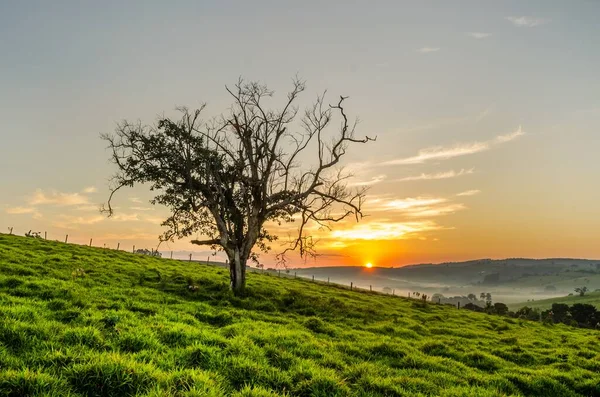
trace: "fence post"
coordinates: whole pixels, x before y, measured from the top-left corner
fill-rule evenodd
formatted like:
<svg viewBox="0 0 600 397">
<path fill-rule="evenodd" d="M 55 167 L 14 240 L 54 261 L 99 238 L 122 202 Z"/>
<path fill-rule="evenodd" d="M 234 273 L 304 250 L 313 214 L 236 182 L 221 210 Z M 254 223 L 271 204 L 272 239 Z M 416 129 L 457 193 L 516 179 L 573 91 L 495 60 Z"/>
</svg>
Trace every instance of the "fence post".
<svg viewBox="0 0 600 397">
<path fill-rule="evenodd" d="M 47 233 L 45 230 L 44 234 L 44 238 L 46 241 L 47 237 Z"/>
<path fill-rule="evenodd" d="M 135 253 L 135 245 L 133 245 L 132 253 Z"/>
<path fill-rule="evenodd" d="M 65 238 L 65 243 L 69 242 L 68 241 L 68 233 Z"/>
<path fill-rule="evenodd" d="M 312 280 L 314 283 L 314 275 L 312 275 Z"/>
<path fill-rule="evenodd" d="M 279 278 L 281 274 L 281 270 L 279 268 L 278 272 L 278 276 Z"/>
<path fill-rule="evenodd" d="M 192 257 L 192 253 L 190 253 L 189 256 L 189 260 L 191 263 Z"/>
<path fill-rule="evenodd" d="M 372 285 L 370 285 L 370 290 L 372 293 Z"/>
<path fill-rule="evenodd" d="M 460 302 L 461 301 L 457 302 L 457 308 L 460 309 Z"/>
<path fill-rule="evenodd" d="M 351 282 L 350 285 L 350 290 L 354 289 L 353 288 L 353 282 Z"/>
<path fill-rule="evenodd" d="M 210 261 L 210 256 L 208 256 L 207 259 L 207 263 L 205 264 L 209 265 Z"/>
<path fill-rule="evenodd" d="M 89 246 L 91 247 L 92 245 L 92 237 L 90 240 Z"/>
<path fill-rule="evenodd" d="M 328 285 L 330 282 L 330 277 L 328 277 L 327 282 Z"/>
<path fill-rule="evenodd" d="M 170 259 L 173 259 L 173 251 L 171 251 L 170 254 Z"/>
<path fill-rule="evenodd" d="M 395 289 L 392 290 L 392 294 L 394 297 L 395 293 Z"/>
<path fill-rule="evenodd" d="M 120 241 L 117 245 L 117 246 L 116 250 L 119 251 L 120 245 Z"/>
<path fill-rule="evenodd" d="M 297 278 L 297 274 L 298 273 L 294 272 L 294 278 Z"/>
</svg>

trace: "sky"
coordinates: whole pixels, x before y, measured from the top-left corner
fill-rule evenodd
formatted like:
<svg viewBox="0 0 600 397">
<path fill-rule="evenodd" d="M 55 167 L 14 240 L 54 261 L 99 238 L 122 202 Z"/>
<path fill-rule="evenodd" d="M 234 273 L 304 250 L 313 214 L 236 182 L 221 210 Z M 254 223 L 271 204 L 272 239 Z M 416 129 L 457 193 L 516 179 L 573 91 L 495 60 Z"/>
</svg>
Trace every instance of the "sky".
<svg viewBox="0 0 600 397">
<path fill-rule="evenodd" d="M 351 148 L 344 162 L 355 175 L 352 185 L 369 187 L 364 220 L 333 225 L 332 231 L 314 231 L 320 238 L 317 259 L 292 264 L 307 266 L 363 265 L 388 266 L 485 258 L 550 257 L 600 258 L 600 194 L 598 153 L 600 149 L 600 24 L 600 2 L 594 1 L 321 1 L 190 1 L 16 2 L 0 0 L 0 232 L 23 234 L 29 230 L 48 232 L 48 238 L 74 242 L 126 249 L 156 246 L 166 209 L 150 205 L 151 193 L 141 185 L 115 196 L 116 215 L 109 219 L 97 211 L 109 194 L 108 179 L 114 170 L 100 133 L 112 132 L 121 119 L 153 123 L 159 115 L 172 115 L 176 106 L 196 107 L 207 101 L 207 113 L 217 115 L 227 110 L 230 101 L 224 87 L 241 77 L 266 83 L 282 102 L 295 74 L 307 80 L 306 105 L 326 88 L 330 98 L 348 95 L 347 111 L 361 120 L 356 134 L 377 136 L 377 141 Z M 160 248 L 203 258 L 211 253 L 184 240 Z M 269 254 L 261 258 L 267 267 L 274 261 Z"/>
</svg>

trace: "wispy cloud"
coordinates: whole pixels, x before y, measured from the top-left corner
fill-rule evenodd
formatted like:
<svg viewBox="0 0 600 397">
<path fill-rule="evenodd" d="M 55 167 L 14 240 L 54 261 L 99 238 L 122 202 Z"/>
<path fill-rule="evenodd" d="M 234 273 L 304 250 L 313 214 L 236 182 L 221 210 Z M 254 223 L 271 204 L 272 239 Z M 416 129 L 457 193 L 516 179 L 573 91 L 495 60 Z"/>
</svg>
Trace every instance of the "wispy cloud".
<svg viewBox="0 0 600 397">
<path fill-rule="evenodd" d="M 93 186 L 88 187 L 84 188 L 82 192 L 88 194 L 97 192 L 97 188 Z"/>
<path fill-rule="evenodd" d="M 19 206 L 15 207 L 10 207 L 5 209 L 6 214 L 17 215 L 31 214 L 33 219 L 38 219 L 42 218 L 42 214 L 39 212 L 37 208 L 33 207 L 27 207 Z"/>
<path fill-rule="evenodd" d="M 419 150 L 417 155 L 405 158 L 393 160 L 381 163 L 381 165 L 396 165 L 421 164 L 431 160 L 445 160 L 453 158 L 477 153 L 489 150 L 494 145 L 508 142 L 513 140 L 520 136 L 525 134 L 520 127 L 517 130 L 511 133 L 505 135 L 501 135 L 489 141 L 477 142 L 459 143 L 448 147 L 440 146 L 432 147 Z"/>
<path fill-rule="evenodd" d="M 135 207 L 130 207 L 131 210 L 138 211 L 150 211 L 154 210 L 154 208 L 148 207 L 143 207 L 133 206 Z"/>
<path fill-rule="evenodd" d="M 350 184 L 350 186 L 368 186 L 376 184 L 381 182 L 385 180 L 386 179 L 386 175 L 381 174 L 383 175 L 377 175 L 366 181 L 358 181 Z"/>
<path fill-rule="evenodd" d="M 380 199 L 370 200 L 367 204 L 369 211 L 378 212 L 394 212 L 410 218 L 423 218 L 447 215 L 462 210 L 466 209 L 466 205 L 459 203 L 451 203 L 448 199 L 439 197 L 409 197 L 402 199 L 391 199 L 393 200 Z"/>
<path fill-rule="evenodd" d="M 88 205 L 83 205 L 76 207 L 76 210 L 81 211 L 95 212 L 99 212 L 100 207 L 98 205 L 90 204 Z"/>
<path fill-rule="evenodd" d="M 458 172 L 453 170 L 437 173 L 428 174 L 426 173 L 422 173 L 419 175 L 410 176 L 395 180 L 400 182 L 407 181 L 430 180 L 434 180 L 454 178 L 474 173 L 474 169 L 473 168 L 469 169 L 462 169 Z"/>
<path fill-rule="evenodd" d="M 433 205 L 442 203 L 448 201 L 444 198 L 426 197 L 417 197 L 415 198 L 409 197 L 402 199 L 396 199 L 388 201 L 376 201 L 377 205 L 380 209 L 391 210 L 407 210 L 416 207 L 420 207 Z"/>
<path fill-rule="evenodd" d="M 62 214 L 64 215 L 59 216 L 59 219 L 53 223 L 53 225 L 60 228 L 69 229 L 75 229 L 81 225 L 92 225 L 103 221 L 106 217 L 101 215 L 85 216 L 73 216 Z"/>
<path fill-rule="evenodd" d="M 35 207 L 28 207 L 16 206 L 18 207 L 14 207 L 6 208 L 5 211 L 8 214 L 32 214 L 38 211 Z"/>
<path fill-rule="evenodd" d="M 413 222 L 375 222 L 358 224 L 349 229 L 341 230 L 335 230 L 331 233 L 330 237 L 334 239 L 343 240 L 391 240 L 406 239 L 411 237 L 415 237 L 420 233 L 441 229 L 442 227 L 432 221 L 417 221 Z"/>
<path fill-rule="evenodd" d="M 492 35 L 490 33 L 476 32 L 468 32 L 467 34 L 471 37 L 477 39 L 484 39 Z"/>
<path fill-rule="evenodd" d="M 474 142 L 470 143 L 462 143 L 447 147 L 439 146 L 427 148 L 420 150 L 417 155 L 406 158 L 393 160 L 385 162 L 384 165 L 397 165 L 420 164 L 430 160 L 444 160 L 452 158 L 476 153 L 488 150 L 490 146 L 488 142 Z"/>
<path fill-rule="evenodd" d="M 134 221 L 140 221 L 139 217 L 137 213 L 128 214 L 122 213 L 118 213 L 113 216 L 109 218 L 112 219 L 110 220 L 123 222 Z"/>
<path fill-rule="evenodd" d="M 89 198 L 79 193 L 64 193 L 56 191 L 52 191 L 49 193 L 45 193 L 42 189 L 37 189 L 33 195 L 27 200 L 30 205 L 45 205 L 50 204 L 63 206 L 82 205 L 89 204 Z"/>
<path fill-rule="evenodd" d="M 413 218 L 424 218 L 442 216 L 450 214 L 463 210 L 467 208 L 464 204 L 460 203 L 455 203 L 453 204 L 449 204 L 438 206 L 427 206 L 414 208 L 406 212 L 406 215 Z"/>
<path fill-rule="evenodd" d="M 522 130 L 521 126 L 519 126 L 519 128 L 515 131 L 514 132 L 503 135 L 497 136 L 494 141 L 494 143 L 499 144 L 509 142 L 525 134 Z"/>
<path fill-rule="evenodd" d="M 417 50 L 417 51 L 421 53 L 430 53 L 439 51 L 442 48 L 436 47 L 423 47 Z"/>
<path fill-rule="evenodd" d="M 481 190 L 473 189 L 475 190 L 470 190 L 466 191 L 456 194 L 456 196 L 472 196 L 481 193 Z"/>
<path fill-rule="evenodd" d="M 140 204 L 144 202 L 140 199 L 136 197 L 130 197 L 129 199 L 131 202 Z"/>
<path fill-rule="evenodd" d="M 516 26 L 521 27 L 534 27 L 549 23 L 552 20 L 544 18 L 539 18 L 523 16 L 510 16 L 505 18 Z"/>
</svg>

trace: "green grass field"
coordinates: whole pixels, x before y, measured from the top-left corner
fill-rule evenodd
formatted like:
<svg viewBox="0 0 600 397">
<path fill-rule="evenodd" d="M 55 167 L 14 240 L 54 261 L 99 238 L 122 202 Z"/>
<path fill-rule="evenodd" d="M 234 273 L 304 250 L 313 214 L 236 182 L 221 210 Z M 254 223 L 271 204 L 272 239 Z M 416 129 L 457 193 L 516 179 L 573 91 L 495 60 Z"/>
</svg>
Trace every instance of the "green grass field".
<svg viewBox="0 0 600 397">
<path fill-rule="evenodd" d="M 566 304 L 571 305 L 578 303 L 582 303 L 591 304 L 600 309 L 600 292 L 591 292 L 584 295 L 585 296 L 580 296 L 576 293 L 572 296 L 557 297 L 549 299 L 537 300 L 527 302 L 523 302 L 515 304 L 507 304 L 511 310 L 516 310 L 524 306 L 527 306 L 532 308 L 547 309 L 551 308 L 553 303 L 562 303 Z"/>
<path fill-rule="evenodd" d="M 9 396 L 383 396 L 600 396 L 600 332 L 482 314 L 454 308 L 422 303 L 403 298 L 345 290 L 341 288 L 250 272 L 247 298 L 236 298 L 229 293 L 226 269 L 198 264 L 158 259 L 121 252 L 0 234 L 0 395 Z M 200 287 L 195 293 L 188 290 L 188 282 Z"/>
</svg>

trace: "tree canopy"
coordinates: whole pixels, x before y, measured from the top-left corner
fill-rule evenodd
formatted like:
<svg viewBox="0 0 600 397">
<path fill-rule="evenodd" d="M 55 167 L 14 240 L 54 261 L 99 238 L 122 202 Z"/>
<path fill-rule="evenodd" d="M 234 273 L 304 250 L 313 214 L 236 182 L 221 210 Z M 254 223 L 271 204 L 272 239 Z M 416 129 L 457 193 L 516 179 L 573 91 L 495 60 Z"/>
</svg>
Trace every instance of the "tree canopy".
<svg viewBox="0 0 600 397">
<path fill-rule="evenodd" d="M 305 90 L 305 82 L 295 79 L 280 110 L 269 109 L 265 103 L 274 93 L 261 83 L 239 80 L 232 88 L 225 87 L 233 103 L 228 113 L 203 121 L 206 104 L 195 110 L 179 108 L 181 116 L 177 121 L 163 116 L 153 125 L 125 121 L 119 124 L 113 134 L 106 134 L 101 137 L 108 142 L 112 161 L 118 169 L 112 180 L 112 190 L 104 210 L 112 215 L 111 201 L 118 190 L 138 184 L 148 184 L 156 194 L 151 203 L 166 206 L 172 214 L 161 224 L 167 228 L 159 240 L 170 241 L 195 235 L 203 237 L 191 240 L 192 244 L 205 245 L 224 251 L 229 258 L 231 285 L 235 292 L 243 291 L 245 284 L 245 270 L 247 259 L 257 259 L 258 251 L 267 252 L 277 236 L 269 231 L 269 226 L 297 222 L 297 231 L 277 257 L 284 263 L 288 250 L 298 250 L 301 256 L 315 255 L 314 238 L 305 230 L 310 223 L 327 228 L 330 224 L 352 216 L 358 221 L 362 216 L 366 188 L 350 188 L 340 163 L 350 144 L 368 143 L 373 137 L 355 138 L 356 121 L 350 122 L 344 107 L 347 97 L 341 97 L 332 104 L 326 104 L 324 92 L 299 117 L 298 98 Z M 313 161 L 305 161 L 311 154 Z"/>
</svg>

